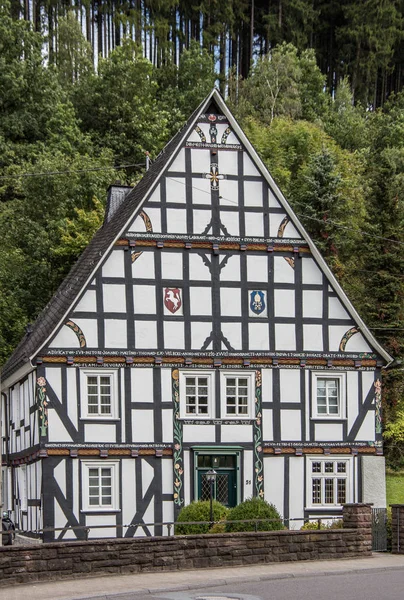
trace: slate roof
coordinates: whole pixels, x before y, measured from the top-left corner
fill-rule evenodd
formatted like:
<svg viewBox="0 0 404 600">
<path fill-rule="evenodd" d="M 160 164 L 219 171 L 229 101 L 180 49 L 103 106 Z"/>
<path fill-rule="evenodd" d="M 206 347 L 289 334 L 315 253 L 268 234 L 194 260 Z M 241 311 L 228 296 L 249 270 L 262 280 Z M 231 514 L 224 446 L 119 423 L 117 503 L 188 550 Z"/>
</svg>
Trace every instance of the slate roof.
<svg viewBox="0 0 404 600">
<path fill-rule="evenodd" d="M 193 122 L 210 100 L 214 92 L 213 90 L 209 95 L 195 110 L 184 125 L 162 150 L 140 181 L 127 196 L 117 212 L 112 216 L 110 220 L 102 225 L 72 268 L 51 299 L 39 315 L 34 324 L 31 333 L 25 335 L 3 367 L 2 372 L 3 381 L 19 368 L 40 349 L 73 303 L 105 253 L 118 237 L 122 230 L 167 164 Z"/>
</svg>

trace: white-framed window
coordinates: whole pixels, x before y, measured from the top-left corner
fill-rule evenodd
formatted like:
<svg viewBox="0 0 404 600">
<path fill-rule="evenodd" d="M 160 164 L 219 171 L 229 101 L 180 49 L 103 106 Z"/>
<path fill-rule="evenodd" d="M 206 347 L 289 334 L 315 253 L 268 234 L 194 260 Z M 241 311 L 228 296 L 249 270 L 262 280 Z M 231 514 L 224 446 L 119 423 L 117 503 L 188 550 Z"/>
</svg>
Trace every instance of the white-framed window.
<svg viewBox="0 0 404 600">
<path fill-rule="evenodd" d="M 117 372 L 113 370 L 96 369 L 98 370 L 85 370 L 81 371 L 81 394 L 82 398 L 81 407 L 81 417 L 85 419 L 118 419 L 118 401 Z"/>
<path fill-rule="evenodd" d="M 313 507 L 336 507 L 352 501 L 352 479 L 351 475 L 352 463 L 352 458 L 316 458 L 308 458 L 308 474 L 307 505 Z"/>
<path fill-rule="evenodd" d="M 221 417 L 228 419 L 250 419 L 254 417 L 253 412 L 254 384 L 255 380 L 254 376 L 254 372 L 227 371 L 225 372 L 220 372 L 221 382 Z"/>
<path fill-rule="evenodd" d="M 317 372 L 313 373 L 312 384 L 312 416 L 317 419 L 343 419 L 346 415 L 346 403 L 345 399 L 346 377 L 345 373 L 340 374 Z"/>
<path fill-rule="evenodd" d="M 213 405 L 214 391 L 213 380 L 214 372 L 203 370 L 188 370 L 184 371 L 180 371 L 180 418 L 205 419 L 213 418 Z"/>
<path fill-rule="evenodd" d="M 82 478 L 83 500 L 83 511 L 114 511 L 119 510 L 118 479 L 118 473 L 119 465 L 118 461 L 90 461 L 86 462 L 82 462 Z"/>
</svg>

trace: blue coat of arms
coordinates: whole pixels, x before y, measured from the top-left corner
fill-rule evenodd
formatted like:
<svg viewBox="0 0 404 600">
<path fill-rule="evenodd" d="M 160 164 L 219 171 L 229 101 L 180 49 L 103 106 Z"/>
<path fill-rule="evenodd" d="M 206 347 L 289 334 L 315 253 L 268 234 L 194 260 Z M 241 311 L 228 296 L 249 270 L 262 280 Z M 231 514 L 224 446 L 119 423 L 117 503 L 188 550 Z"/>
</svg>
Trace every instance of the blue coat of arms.
<svg viewBox="0 0 404 600">
<path fill-rule="evenodd" d="M 258 315 L 259 315 L 264 311 L 266 307 L 265 300 L 265 296 L 264 292 L 255 290 L 250 292 L 250 307 L 252 312 Z"/>
</svg>

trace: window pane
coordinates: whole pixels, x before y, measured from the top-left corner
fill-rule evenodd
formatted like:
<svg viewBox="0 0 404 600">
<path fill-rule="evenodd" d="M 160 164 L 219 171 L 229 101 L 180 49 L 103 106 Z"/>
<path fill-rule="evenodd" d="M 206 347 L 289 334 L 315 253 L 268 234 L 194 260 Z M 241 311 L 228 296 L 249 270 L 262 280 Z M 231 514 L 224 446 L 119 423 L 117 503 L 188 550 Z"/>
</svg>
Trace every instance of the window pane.
<svg viewBox="0 0 404 600">
<path fill-rule="evenodd" d="M 199 385 L 202 386 L 207 386 L 208 384 L 208 379 L 205 377 L 199 377 L 198 380 Z"/>
<path fill-rule="evenodd" d="M 334 502 L 334 480 L 332 479 L 325 479 L 325 494 L 324 503 L 327 504 L 333 504 Z"/>
<path fill-rule="evenodd" d="M 186 377 L 186 386 L 191 385 L 195 386 L 195 377 Z"/>
<path fill-rule="evenodd" d="M 112 504 L 112 500 L 111 496 L 106 496 L 102 498 L 102 503 L 101 501 L 102 506 L 110 506 Z"/>
<path fill-rule="evenodd" d="M 337 482 L 337 497 L 338 497 L 337 501 L 340 505 L 346 503 L 346 479 L 338 479 Z"/>
<path fill-rule="evenodd" d="M 319 479 L 313 479 L 312 482 L 312 500 L 313 504 L 320 504 L 321 502 L 321 480 Z"/>
<path fill-rule="evenodd" d="M 319 462 L 313 462 L 312 465 L 312 472 L 316 473 L 320 473 L 321 471 L 321 463 Z"/>
<path fill-rule="evenodd" d="M 326 462 L 324 471 L 327 473 L 333 473 L 334 471 L 334 463 L 332 462 Z"/>
<path fill-rule="evenodd" d="M 346 473 L 346 463 L 344 462 L 338 462 L 337 465 L 337 472 L 340 473 Z"/>
</svg>

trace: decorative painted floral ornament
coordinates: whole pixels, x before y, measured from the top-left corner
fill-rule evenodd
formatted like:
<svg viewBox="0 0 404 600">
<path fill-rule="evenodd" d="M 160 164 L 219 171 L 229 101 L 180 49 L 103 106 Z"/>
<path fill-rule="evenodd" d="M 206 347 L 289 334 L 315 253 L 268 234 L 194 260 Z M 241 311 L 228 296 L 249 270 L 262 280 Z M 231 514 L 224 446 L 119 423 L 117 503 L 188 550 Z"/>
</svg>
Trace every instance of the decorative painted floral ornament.
<svg viewBox="0 0 404 600">
<path fill-rule="evenodd" d="M 181 308 L 182 304 L 181 296 L 181 292 L 179 288 L 165 288 L 164 295 L 164 303 L 167 309 L 173 314 L 174 314 Z"/>
<path fill-rule="evenodd" d="M 250 292 L 250 308 L 252 312 L 258 315 L 264 311 L 266 307 L 265 299 L 265 295 L 263 291 L 254 290 Z"/>
</svg>

